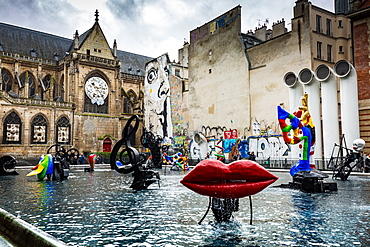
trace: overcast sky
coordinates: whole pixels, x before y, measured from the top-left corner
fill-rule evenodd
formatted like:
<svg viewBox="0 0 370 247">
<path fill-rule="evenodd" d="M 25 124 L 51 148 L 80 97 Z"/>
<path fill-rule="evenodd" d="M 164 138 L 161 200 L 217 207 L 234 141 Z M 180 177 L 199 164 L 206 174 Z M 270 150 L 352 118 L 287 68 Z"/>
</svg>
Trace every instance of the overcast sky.
<svg viewBox="0 0 370 247">
<path fill-rule="evenodd" d="M 245 33 L 250 29 L 254 30 L 258 25 L 264 24 L 268 18 L 267 26 L 271 27 L 272 23 L 284 18 L 289 30 L 294 6 L 296 0 L 198 0 L 0 0 L 0 22 L 28 28 L 72 39 L 76 30 L 81 34 L 93 26 L 95 18 L 95 10 L 99 9 L 99 21 L 109 45 L 113 48 L 113 40 L 117 39 L 118 49 L 152 57 L 157 57 L 165 53 L 169 54 L 171 60 L 177 60 L 178 49 L 182 47 L 184 40 L 189 41 L 189 32 L 215 18 L 238 5 L 242 5 L 242 32 Z M 333 11 L 333 0 L 311 0 L 313 4 L 322 8 Z"/>
</svg>

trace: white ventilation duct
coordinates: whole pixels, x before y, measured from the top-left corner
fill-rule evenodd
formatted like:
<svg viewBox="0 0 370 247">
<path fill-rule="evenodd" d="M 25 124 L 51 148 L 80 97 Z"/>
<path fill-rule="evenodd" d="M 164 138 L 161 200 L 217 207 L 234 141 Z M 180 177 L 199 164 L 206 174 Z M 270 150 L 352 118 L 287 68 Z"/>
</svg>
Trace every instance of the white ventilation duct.
<svg viewBox="0 0 370 247">
<path fill-rule="evenodd" d="M 324 159 L 330 159 L 332 150 L 335 143 L 339 144 L 339 126 L 338 105 L 337 88 L 336 79 L 334 75 L 333 71 L 330 67 L 325 64 L 321 64 L 316 68 L 315 73 L 315 78 L 321 82 L 321 88 L 322 110 L 322 129 L 323 137 Z"/>
<path fill-rule="evenodd" d="M 312 118 L 313 123 L 315 127 L 315 138 L 316 142 L 315 147 L 315 153 L 313 158 L 321 159 L 322 153 L 321 119 L 320 102 L 320 90 L 319 83 L 314 76 L 314 74 L 309 68 L 304 68 L 299 72 L 298 79 L 300 83 L 304 85 L 304 90 L 308 95 L 308 109 Z"/>
<path fill-rule="evenodd" d="M 297 82 L 297 77 L 293 72 L 289 72 L 287 73 L 286 73 L 283 79 L 284 84 L 289 88 L 289 113 L 293 113 L 297 107 L 301 105 L 301 98 L 303 94 L 303 88 L 302 84 L 298 83 Z M 298 145 L 290 145 L 291 150 L 290 154 L 292 159 L 295 159 L 299 157 L 300 151 Z"/>
<path fill-rule="evenodd" d="M 340 90 L 341 110 L 341 114 L 342 132 L 345 136 L 346 143 L 348 148 L 352 148 L 352 142 L 356 139 L 360 138 L 359 123 L 358 95 L 357 80 L 357 74 L 352 64 L 345 60 L 340 60 L 334 65 L 334 69 L 335 75 L 340 78 Z"/>
<path fill-rule="evenodd" d="M 303 86 L 299 83 L 297 83 L 297 77 L 293 72 L 290 72 L 286 73 L 283 79 L 284 83 L 289 89 L 289 100 L 290 112 L 293 112 L 301 103 L 301 98 L 303 94 Z"/>
</svg>

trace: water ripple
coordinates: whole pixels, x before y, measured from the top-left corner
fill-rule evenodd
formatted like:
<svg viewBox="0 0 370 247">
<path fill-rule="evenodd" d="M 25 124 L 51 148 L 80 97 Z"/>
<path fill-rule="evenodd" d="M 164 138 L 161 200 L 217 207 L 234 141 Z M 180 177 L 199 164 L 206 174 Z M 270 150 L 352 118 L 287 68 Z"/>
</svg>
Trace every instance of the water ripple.
<svg viewBox="0 0 370 247">
<path fill-rule="evenodd" d="M 68 180 L 60 182 L 38 182 L 32 177 L 25 177 L 26 171 L 20 171 L 20 176 L 0 177 L 0 207 L 31 223 L 72 246 L 105 246 L 109 247 L 122 246 L 201 246 L 205 247 L 218 246 L 368 246 L 370 237 L 370 180 L 352 176 L 350 181 L 338 181 L 339 192 L 310 194 L 292 190 L 270 187 L 253 197 L 253 225 L 250 224 L 249 198 L 240 199 L 240 210 L 234 213 L 232 222 L 219 224 L 214 222 L 210 212 L 201 225 L 197 222 L 203 217 L 208 205 L 208 198 L 197 194 L 183 187 L 179 182 L 184 174 L 180 172 L 167 172 L 161 175 L 162 180 L 160 186 L 153 185 L 146 191 L 134 192 L 129 189 L 131 175 L 122 175 L 112 171 L 100 170 L 90 173 L 73 170 Z M 276 173 L 280 181 L 289 181 L 289 175 L 284 173 Z"/>
</svg>

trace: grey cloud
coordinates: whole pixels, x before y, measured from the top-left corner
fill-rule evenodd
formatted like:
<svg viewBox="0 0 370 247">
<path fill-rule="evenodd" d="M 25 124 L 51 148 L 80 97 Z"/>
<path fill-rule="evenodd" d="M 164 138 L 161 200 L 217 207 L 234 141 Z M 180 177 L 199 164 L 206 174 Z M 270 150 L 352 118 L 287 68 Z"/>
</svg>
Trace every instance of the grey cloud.
<svg viewBox="0 0 370 247">
<path fill-rule="evenodd" d="M 144 0 L 109 0 L 105 3 L 108 8 L 113 14 L 113 15 L 119 19 L 122 19 L 134 21 L 141 16 L 141 11 L 142 7 L 145 2 Z"/>
<path fill-rule="evenodd" d="M 0 21 L 42 31 L 55 33 L 55 26 L 57 26 L 61 23 L 63 23 L 64 29 L 58 31 L 58 35 L 67 35 L 72 37 L 72 33 L 75 27 L 71 25 L 73 22 L 69 20 L 74 16 L 78 16 L 79 11 L 65 0 L 61 0 L 57 1 L 53 0 L 0 0 Z"/>
</svg>

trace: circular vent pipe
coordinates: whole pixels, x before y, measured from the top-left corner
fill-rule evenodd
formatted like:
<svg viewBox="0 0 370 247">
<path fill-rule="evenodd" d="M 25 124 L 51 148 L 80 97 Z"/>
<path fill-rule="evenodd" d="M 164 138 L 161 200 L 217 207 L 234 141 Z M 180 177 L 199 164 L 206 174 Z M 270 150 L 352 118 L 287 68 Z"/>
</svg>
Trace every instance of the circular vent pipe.
<svg viewBox="0 0 370 247">
<path fill-rule="evenodd" d="M 355 69 L 352 64 L 345 60 L 339 60 L 334 66 L 334 74 L 340 78 L 340 91 L 341 113 L 342 132 L 345 136 L 346 143 L 348 148 L 352 148 L 352 142 L 356 139 L 360 138 L 359 121 L 358 95 L 357 74 Z"/>
<path fill-rule="evenodd" d="M 313 158 L 320 159 L 322 155 L 322 139 L 321 132 L 322 134 L 321 127 L 321 117 L 320 94 L 320 90 L 319 83 L 314 76 L 314 73 L 308 68 L 303 68 L 299 73 L 298 78 L 299 82 L 304 85 L 304 92 L 308 94 L 308 109 L 312 118 L 313 122 L 315 126 L 315 134 L 316 134 L 315 138 L 316 142 L 315 147 L 315 152 L 311 159 L 310 163 L 313 164 Z"/>
<path fill-rule="evenodd" d="M 315 69 L 314 75 L 317 80 L 321 82 L 321 98 L 322 104 L 321 103 L 322 114 L 322 126 L 323 140 L 324 158 L 328 160 L 331 156 L 334 143 L 339 144 L 339 126 L 338 103 L 338 92 L 336 80 L 333 70 L 329 66 L 325 64 L 321 64 Z"/>
</svg>

